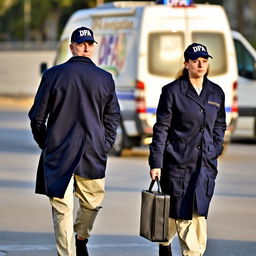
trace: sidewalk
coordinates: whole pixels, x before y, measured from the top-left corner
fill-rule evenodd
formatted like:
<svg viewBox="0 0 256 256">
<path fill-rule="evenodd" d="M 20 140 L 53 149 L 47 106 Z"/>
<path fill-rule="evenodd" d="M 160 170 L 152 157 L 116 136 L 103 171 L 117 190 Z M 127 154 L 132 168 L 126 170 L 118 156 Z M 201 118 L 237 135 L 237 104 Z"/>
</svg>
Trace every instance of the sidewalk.
<svg viewBox="0 0 256 256">
<path fill-rule="evenodd" d="M 101 235 L 94 235 L 90 240 L 88 245 L 88 249 L 91 256 L 158 256 L 158 243 L 152 243 L 139 236 L 123 236 Z M 55 247 L 53 234 L 35 234 L 33 240 L 30 236 L 27 236 L 26 243 L 24 240 L 24 244 L 15 245 L 15 241 L 8 241 L 9 245 L 0 245 L 0 256 L 6 256 L 4 255 L 13 256 L 52 256 L 56 255 L 56 251 Z M 175 239 L 173 245 L 173 256 L 179 256 L 179 247 L 177 239 Z"/>
<path fill-rule="evenodd" d="M 5 109 L 12 110 L 27 110 L 32 106 L 34 98 L 32 97 L 24 96 L 23 98 L 22 96 L 18 97 L 4 96 L 0 96 L 0 110 L 2 109 L 7 110 Z"/>
</svg>

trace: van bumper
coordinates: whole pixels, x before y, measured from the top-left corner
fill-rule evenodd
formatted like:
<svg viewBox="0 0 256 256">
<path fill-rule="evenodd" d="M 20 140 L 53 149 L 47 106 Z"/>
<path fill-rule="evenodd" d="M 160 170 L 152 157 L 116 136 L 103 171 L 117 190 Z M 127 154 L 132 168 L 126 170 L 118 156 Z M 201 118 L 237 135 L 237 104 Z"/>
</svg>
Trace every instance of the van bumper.
<svg viewBox="0 0 256 256">
<path fill-rule="evenodd" d="M 243 107 L 239 106 L 239 116 L 248 117 L 256 117 L 256 107 Z"/>
</svg>

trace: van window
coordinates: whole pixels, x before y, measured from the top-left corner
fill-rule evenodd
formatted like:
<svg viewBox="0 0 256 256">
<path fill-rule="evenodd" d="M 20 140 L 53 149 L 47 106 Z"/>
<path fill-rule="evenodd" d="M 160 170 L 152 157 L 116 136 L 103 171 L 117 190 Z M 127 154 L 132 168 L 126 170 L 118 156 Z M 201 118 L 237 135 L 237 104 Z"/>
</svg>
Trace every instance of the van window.
<svg viewBox="0 0 256 256">
<path fill-rule="evenodd" d="M 184 41 L 184 37 L 182 33 L 151 33 L 149 36 L 148 60 L 148 64 L 149 72 L 155 75 L 171 77 L 175 77 L 178 72 L 183 68 L 183 61 Z"/>
<path fill-rule="evenodd" d="M 65 62 L 69 59 L 70 55 L 69 44 L 69 40 L 67 39 L 62 41 L 61 41 L 59 46 L 58 48 L 57 55 L 55 61 L 55 65 L 57 65 Z"/>
<path fill-rule="evenodd" d="M 223 74 L 227 72 L 227 60 L 226 47 L 224 37 L 224 35 L 220 33 L 199 32 L 193 32 L 192 34 L 192 38 L 193 42 L 201 43 L 202 44 L 206 46 L 209 54 L 213 57 L 213 59 L 209 59 L 210 61 L 210 70 L 209 75 L 211 76 L 215 76 Z"/>
<path fill-rule="evenodd" d="M 243 44 L 239 41 L 234 39 L 236 54 L 237 55 L 238 69 L 239 75 L 250 79 L 255 79 L 255 73 L 254 75 L 255 69 L 255 61 L 253 57 L 248 51 Z"/>
</svg>

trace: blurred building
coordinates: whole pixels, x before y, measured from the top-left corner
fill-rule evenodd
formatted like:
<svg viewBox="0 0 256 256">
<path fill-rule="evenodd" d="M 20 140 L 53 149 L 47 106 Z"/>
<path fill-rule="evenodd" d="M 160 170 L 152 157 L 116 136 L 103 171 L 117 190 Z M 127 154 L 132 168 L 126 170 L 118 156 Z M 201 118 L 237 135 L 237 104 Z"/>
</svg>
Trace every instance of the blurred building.
<svg viewBox="0 0 256 256">
<path fill-rule="evenodd" d="M 227 13 L 232 29 L 240 31 L 256 48 L 256 4 L 255 0 L 224 0 L 223 3 L 225 9 Z"/>
</svg>

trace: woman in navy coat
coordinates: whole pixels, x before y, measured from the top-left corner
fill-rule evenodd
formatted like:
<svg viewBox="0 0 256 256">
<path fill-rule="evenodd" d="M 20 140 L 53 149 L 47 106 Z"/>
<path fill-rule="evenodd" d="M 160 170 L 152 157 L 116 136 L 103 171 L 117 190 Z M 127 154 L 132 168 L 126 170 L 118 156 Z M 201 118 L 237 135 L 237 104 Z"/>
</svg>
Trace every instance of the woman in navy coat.
<svg viewBox="0 0 256 256">
<path fill-rule="evenodd" d="M 224 93 L 220 86 L 210 81 L 207 77 L 209 65 L 208 58 L 212 58 L 208 53 L 206 47 L 200 44 L 193 43 L 184 51 L 184 67 L 178 79 L 163 87 L 157 110 L 157 120 L 154 126 L 153 135 L 153 139 L 150 149 L 149 164 L 151 169 L 150 173 L 152 180 L 159 178 L 163 192 L 171 195 L 169 242 L 160 244 L 159 247 L 159 255 L 172 255 L 170 244 L 176 231 L 179 235 L 182 255 L 195 256 L 203 255 L 206 248 L 206 242 L 207 238 L 206 229 L 206 220 L 211 199 L 214 191 L 215 181 L 217 173 L 217 158 L 222 153 L 223 145 L 223 139 L 226 128 L 224 102 L 225 98 Z"/>
</svg>

